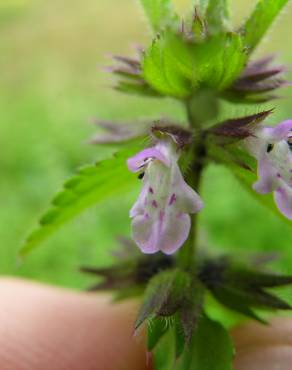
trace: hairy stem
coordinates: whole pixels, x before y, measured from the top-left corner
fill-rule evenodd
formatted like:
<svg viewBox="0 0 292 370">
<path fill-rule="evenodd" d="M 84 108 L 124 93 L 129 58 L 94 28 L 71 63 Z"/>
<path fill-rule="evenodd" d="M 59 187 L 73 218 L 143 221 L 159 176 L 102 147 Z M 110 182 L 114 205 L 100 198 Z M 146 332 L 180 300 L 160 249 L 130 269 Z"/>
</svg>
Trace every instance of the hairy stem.
<svg viewBox="0 0 292 370">
<path fill-rule="evenodd" d="M 198 130 L 195 133 L 194 142 L 192 150 L 193 152 L 193 161 L 188 175 L 186 179 L 188 183 L 195 191 L 199 192 L 200 184 L 204 167 L 204 161 L 206 152 L 205 145 L 205 137 L 204 132 L 200 130 L 200 124 L 194 117 L 190 106 L 190 102 L 186 102 L 186 110 L 190 128 Z M 186 269 L 194 269 L 196 264 L 196 256 L 198 233 L 198 219 L 197 214 L 191 214 L 191 229 L 189 237 L 184 246 L 181 250 L 179 257 L 179 261 L 181 266 Z"/>
</svg>

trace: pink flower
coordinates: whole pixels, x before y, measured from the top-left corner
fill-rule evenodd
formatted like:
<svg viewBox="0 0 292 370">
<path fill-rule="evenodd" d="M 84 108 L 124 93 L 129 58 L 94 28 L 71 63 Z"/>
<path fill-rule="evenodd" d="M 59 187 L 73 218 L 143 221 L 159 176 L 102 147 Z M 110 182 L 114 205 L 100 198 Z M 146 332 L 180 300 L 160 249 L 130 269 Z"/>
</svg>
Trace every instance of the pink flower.
<svg viewBox="0 0 292 370">
<path fill-rule="evenodd" d="M 202 200 L 198 195 L 184 180 L 177 163 L 179 156 L 175 145 L 171 139 L 159 140 L 154 147 L 148 148 L 142 151 L 133 157 L 128 159 L 128 168 L 133 172 L 144 171 L 143 184 L 142 189 L 138 199 L 130 211 L 130 217 L 133 218 L 132 223 L 132 232 L 134 240 L 143 253 L 151 254 L 160 251 L 166 254 L 171 254 L 178 250 L 185 242 L 190 231 L 191 225 L 191 220 L 189 214 L 198 212 L 203 206 Z"/>
<path fill-rule="evenodd" d="M 258 161 L 258 173 L 259 179 L 253 186 L 254 190 L 262 194 L 273 192 L 275 201 L 279 209 L 288 219 L 292 220 L 292 119 L 281 123 L 274 127 L 259 127 L 254 133 L 254 137 L 247 138 L 247 147 L 249 151 Z"/>
</svg>

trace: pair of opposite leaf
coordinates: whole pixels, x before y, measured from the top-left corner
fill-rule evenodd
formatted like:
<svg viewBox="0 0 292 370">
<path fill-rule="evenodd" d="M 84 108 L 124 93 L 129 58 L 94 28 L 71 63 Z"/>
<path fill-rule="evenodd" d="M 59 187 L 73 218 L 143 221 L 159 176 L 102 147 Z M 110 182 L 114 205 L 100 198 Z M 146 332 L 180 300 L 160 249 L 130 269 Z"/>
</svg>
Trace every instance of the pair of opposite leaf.
<svg viewBox="0 0 292 370">
<path fill-rule="evenodd" d="M 145 150 L 129 160 L 129 169 L 134 172 L 140 172 L 144 174 L 142 192 L 131 211 L 133 236 L 136 243 L 144 253 L 153 253 L 161 251 L 167 254 L 172 254 L 183 245 L 189 234 L 191 223 L 189 214 L 199 212 L 203 207 L 203 203 L 200 197 L 185 183 L 177 163 L 181 152 L 181 144 L 176 145 L 169 137 L 167 139 L 158 141 L 154 147 Z M 254 189 L 260 193 L 274 192 L 277 205 L 280 210 L 288 219 L 292 219 L 292 185 L 290 168 L 292 168 L 290 146 L 291 138 L 290 137 L 291 129 L 289 121 L 278 126 L 288 127 L 288 131 L 281 136 L 277 135 L 278 129 L 260 127 L 252 132 L 244 131 L 244 127 L 239 126 L 238 133 L 234 120 L 230 120 L 231 127 L 227 127 L 226 137 L 230 134 L 235 137 L 246 138 L 245 147 L 251 155 L 257 159 L 259 164 L 259 181 L 254 185 Z M 227 94 L 231 100 L 246 99 L 247 93 L 258 98 L 253 102 L 269 100 L 275 96 L 271 96 L 267 99 L 266 93 L 288 84 L 284 79 L 274 79 L 285 71 L 285 66 L 270 66 L 274 58 L 271 56 L 248 63 Z M 93 139 L 93 143 L 102 144 L 109 142 L 118 143 L 147 135 L 153 124 L 148 122 L 143 122 L 132 124 L 118 125 L 102 121 L 97 121 L 98 126 L 102 127 L 107 132 L 103 135 L 98 135 Z M 132 68 L 138 68 L 139 62 L 124 57 L 116 57 L 117 60 Z M 159 125 L 165 126 L 168 122 L 160 121 Z M 242 123 L 246 124 L 245 119 L 250 117 L 243 117 Z M 266 116 L 264 111 L 263 116 L 259 115 L 260 120 Z M 216 133 L 216 125 L 212 131 Z M 219 129 L 222 133 L 223 125 Z M 118 68 L 115 72 L 121 72 Z M 262 94 L 259 98 L 258 94 Z"/>
<path fill-rule="evenodd" d="M 181 150 L 170 136 L 158 140 L 154 146 L 143 150 L 128 160 L 128 167 L 131 171 L 143 173 L 141 194 L 129 213 L 132 219 L 132 232 L 134 240 L 143 253 L 154 253 L 161 251 L 166 254 L 171 254 L 177 251 L 184 243 L 188 237 L 191 226 L 190 214 L 199 212 L 203 207 L 203 202 L 199 195 L 185 181 L 178 165 L 178 161 Z M 260 125 L 253 129 L 250 134 L 243 142 L 245 149 L 258 161 L 258 181 L 253 185 L 253 189 L 261 194 L 274 193 L 274 198 L 278 208 L 285 217 L 292 220 L 292 119 L 281 123 L 274 127 Z"/>
<path fill-rule="evenodd" d="M 187 14 L 182 20 L 175 12 L 172 0 L 140 0 L 150 24 L 154 32 L 152 43 L 144 49 L 138 48 L 138 58 L 114 57 L 116 65 L 109 70 L 119 77 L 115 88 L 124 93 L 155 97 L 170 96 L 179 100 L 188 99 L 203 88 L 211 89 L 219 98 L 236 103 L 247 103 L 251 104 L 270 100 L 276 97 L 272 92 L 281 87 L 287 83 L 279 75 L 284 71 L 282 67 L 267 68 L 271 59 L 267 58 L 258 62 L 249 63 L 250 55 L 267 31 L 274 20 L 289 0 L 260 0 L 246 22 L 238 29 L 232 29 L 229 9 L 227 0 L 193 0 L 194 6 L 193 11 Z"/>
<path fill-rule="evenodd" d="M 246 102 L 253 103 L 267 101 L 276 96 L 267 94 L 287 84 L 279 75 L 285 70 L 282 66 L 270 67 L 271 57 L 248 63 L 249 56 L 287 1 L 279 1 L 261 0 L 242 29 L 234 33 L 225 25 L 227 18 L 227 5 L 225 1 L 195 2 L 196 6 L 190 29 L 183 22 L 180 30 L 169 1 L 154 1 L 140 0 L 155 32 L 158 33 L 149 49 L 139 54 L 140 59 L 114 57 L 121 64 L 110 71 L 120 76 L 118 89 L 124 92 L 138 93 L 144 95 L 162 96 L 168 95 L 183 99 L 195 95 L 196 89 L 208 87 L 217 91 L 218 97 L 234 102 Z M 153 147 L 144 150 L 128 160 L 128 167 L 132 172 L 141 172 L 143 184 L 140 196 L 130 211 L 132 222 L 132 232 L 135 242 L 144 253 L 154 253 L 160 251 L 171 255 L 182 246 L 188 237 L 191 226 L 190 214 L 199 212 L 203 207 L 203 202 L 198 194 L 185 182 L 178 163 L 182 147 L 178 148 L 169 136 L 157 141 Z M 254 129 L 244 140 L 245 149 L 258 161 L 259 180 L 253 186 L 256 191 L 263 194 L 273 192 L 278 208 L 288 219 L 292 219 L 292 168 L 291 137 L 292 121 L 282 123 L 275 128 L 260 126 Z M 137 124 L 134 130 L 123 132 L 110 128 L 111 134 L 117 142 L 137 136 Z M 197 38 L 196 27 L 200 23 L 201 29 L 205 36 Z M 108 137 L 97 137 L 96 143 L 107 141 Z M 191 86 L 185 93 L 186 83 L 190 78 Z M 194 74 L 196 74 L 199 84 L 193 81 Z M 140 130 L 141 136 L 148 132 Z M 183 89 L 177 93 L 174 88 Z"/>
<path fill-rule="evenodd" d="M 116 87 L 119 91 L 154 97 L 172 96 L 185 103 L 185 97 L 195 97 L 197 92 L 208 87 L 216 100 L 223 99 L 236 103 L 247 103 L 252 104 L 266 101 L 275 98 L 274 91 L 288 83 L 280 77 L 285 68 L 281 66 L 270 67 L 272 57 L 250 62 L 250 56 L 277 16 L 289 0 L 259 0 L 254 10 L 239 30 L 232 31 L 228 24 L 228 2 L 224 0 L 194 0 L 195 10 L 189 17 L 187 22 L 181 22 L 174 14 L 171 0 L 140 0 L 149 19 L 155 34 L 153 42 L 146 50 L 139 50 L 139 58 L 114 57 L 119 64 L 110 70 L 120 78 Z M 200 198 L 185 184 L 177 164 L 180 151 L 176 149 L 173 143 L 168 139 L 167 143 L 161 143 L 155 149 L 164 152 L 165 162 L 153 155 L 144 162 L 145 172 L 144 185 L 153 183 L 159 187 L 155 194 L 142 194 L 137 205 L 138 213 L 132 212 L 134 231 L 140 229 L 138 245 L 146 252 L 151 253 L 161 249 L 166 253 L 172 253 L 182 245 L 189 232 L 189 214 L 198 211 L 203 206 Z M 291 220 L 291 183 L 290 179 L 291 153 L 286 154 L 288 143 L 292 142 L 288 134 L 280 138 L 271 130 L 269 134 L 260 129 L 254 131 L 253 135 L 258 141 L 254 148 L 260 143 L 261 150 L 249 149 L 259 162 L 259 172 L 261 181 L 255 185 L 256 190 L 263 192 L 273 191 L 279 209 Z M 81 171 L 80 175 L 67 182 L 64 189 L 53 201 L 53 207 L 42 217 L 39 228 L 31 234 L 21 252 L 24 255 L 61 225 L 100 199 L 100 190 L 93 190 L 101 169 L 95 165 Z M 146 125 L 120 126 L 107 122 L 98 122 L 107 131 L 105 135 L 96 137 L 93 141 L 100 143 L 128 141 L 138 136 L 145 136 L 151 127 L 146 121 Z M 166 246 L 166 229 L 171 230 L 175 242 Z M 143 217 L 149 212 L 141 209 L 143 197 L 150 211 L 149 219 Z M 159 186 L 159 181 L 164 182 L 170 192 L 167 199 L 163 188 Z M 164 75 L 162 86 L 156 86 Z M 157 204 L 157 208 L 149 208 L 149 204 Z M 180 93 L 187 87 L 187 95 Z M 288 162 L 283 169 L 281 162 Z M 155 243 L 149 249 L 150 240 Z M 159 174 L 154 181 L 153 173 Z M 180 90 L 177 95 L 174 90 Z M 111 162 L 106 163 L 110 168 Z M 169 91 L 169 77 L 171 84 Z M 211 105 L 208 101 L 207 108 Z"/>
</svg>

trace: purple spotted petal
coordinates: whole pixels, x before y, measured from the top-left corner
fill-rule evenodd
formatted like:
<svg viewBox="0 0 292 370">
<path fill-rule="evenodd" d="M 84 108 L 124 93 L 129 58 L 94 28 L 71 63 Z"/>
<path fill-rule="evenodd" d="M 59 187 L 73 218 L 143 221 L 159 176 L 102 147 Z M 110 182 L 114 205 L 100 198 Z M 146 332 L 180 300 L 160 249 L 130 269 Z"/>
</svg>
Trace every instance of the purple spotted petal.
<svg viewBox="0 0 292 370">
<path fill-rule="evenodd" d="M 191 224 L 189 215 L 174 212 L 167 214 L 161 211 L 158 217 L 154 218 L 147 214 L 135 217 L 132 222 L 133 238 L 143 253 L 150 254 L 161 251 L 166 254 L 172 254 L 180 248 L 187 239 L 190 229 Z"/>
<path fill-rule="evenodd" d="M 288 186 L 284 186 L 277 189 L 274 194 L 275 201 L 280 211 L 290 220 L 292 220 L 292 188 Z"/>
<path fill-rule="evenodd" d="M 148 191 L 149 186 L 147 182 L 144 182 L 142 189 L 138 198 L 134 205 L 132 207 L 130 211 L 130 216 L 131 218 L 135 217 L 144 213 L 145 206 L 147 201 L 147 196 L 149 189 Z"/>
<path fill-rule="evenodd" d="M 164 231 L 160 236 L 160 250 L 164 253 L 168 255 L 175 253 L 184 243 L 187 239 L 190 231 L 191 225 L 191 220 L 189 215 L 180 213 L 178 214 L 172 213 L 168 218 L 165 224 Z"/>
<path fill-rule="evenodd" d="M 152 147 L 144 150 L 132 157 L 127 160 L 127 164 L 130 171 L 134 172 L 138 172 L 144 166 L 146 161 L 149 159 L 157 159 L 161 162 L 167 166 L 169 166 L 169 161 L 161 152 L 161 151 L 154 147 Z"/>
<path fill-rule="evenodd" d="M 130 215 L 133 219 L 132 224 L 133 238 L 143 253 L 151 254 L 160 251 L 166 254 L 172 254 L 183 245 L 189 234 L 191 222 L 188 213 L 193 213 L 197 212 L 203 207 L 203 203 L 201 199 L 195 191 L 185 183 L 179 168 L 175 161 L 170 168 L 154 162 L 150 171 L 146 171 L 143 181 L 143 186 L 139 198 L 130 211 Z"/>
<path fill-rule="evenodd" d="M 254 137 L 248 140 L 246 148 L 258 161 L 258 180 L 253 186 L 254 190 L 262 194 L 274 192 L 274 198 L 278 208 L 283 215 L 292 221 L 292 150 L 291 146 L 292 128 L 292 120 L 287 120 L 274 127 L 259 127 L 255 133 Z"/>
<path fill-rule="evenodd" d="M 274 127 L 268 127 L 264 128 L 264 131 L 268 138 L 271 138 L 272 141 L 279 141 L 283 139 L 288 135 L 291 130 L 292 132 L 292 120 L 288 120 L 281 122 L 281 123 Z"/>
<path fill-rule="evenodd" d="M 179 194 L 179 197 L 177 197 L 177 206 L 182 212 L 187 213 L 196 213 L 200 211 L 203 207 L 203 202 L 200 197 L 185 181 L 183 177 L 177 164 L 174 164 L 173 175 L 174 194 Z"/>
<path fill-rule="evenodd" d="M 259 161 L 258 170 L 259 180 L 255 183 L 253 185 L 253 189 L 259 193 L 264 194 L 270 193 L 276 189 L 277 185 L 275 181 L 277 177 L 277 173 L 276 169 L 272 166 L 268 157 L 265 153 Z"/>
<path fill-rule="evenodd" d="M 145 173 L 142 181 L 143 185 L 141 192 L 136 202 L 129 213 L 132 220 L 132 235 L 134 240 L 143 253 L 151 254 L 160 251 L 166 254 L 171 254 L 177 251 L 184 243 L 188 237 L 190 231 L 191 223 L 189 213 L 196 213 L 203 207 L 203 203 L 200 197 L 191 187 L 186 184 L 178 166 L 177 162 L 179 154 L 171 141 L 159 141 L 154 148 L 147 149 L 139 153 L 135 156 L 129 159 L 128 164 L 129 168 L 135 172 L 143 167 Z"/>
<path fill-rule="evenodd" d="M 159 245 L 157 241 L 157 236 L 155 232 L 158 227 L 154 224 L 153 226 L 153 221 L 148 214 L 143 215 L 139 215 L 134 218 L 132 222 L 132 236 L 134 240 L 143 253 L 147 254 L 151 254 L 155 253 L 159 251 Z"/>
</svg>

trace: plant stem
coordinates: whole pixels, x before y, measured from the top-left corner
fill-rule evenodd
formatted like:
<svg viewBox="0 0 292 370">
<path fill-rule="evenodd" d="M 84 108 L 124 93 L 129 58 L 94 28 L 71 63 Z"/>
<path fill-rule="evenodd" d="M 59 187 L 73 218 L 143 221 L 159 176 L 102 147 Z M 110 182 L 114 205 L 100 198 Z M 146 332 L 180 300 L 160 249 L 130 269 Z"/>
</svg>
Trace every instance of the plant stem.
<svg viewBox="0 0 292 370">
<path fill-rule="evenodd" d="M 204 161 L 206 152 L 205 145 L 205 137 L 204 132 L 200 130 L 201 125 L 197 121 L 192 114 L 191 106 L 189 100 L 186 103 L 186 110 L 190 128 L 196 128 L 197 132 L 195 134 L 194 142 L 192 150 L 193 150 L 193 159 L 190 170 L 189 174 L 186 179 L 188 183 L 195 191 L 199 191 L 200 184 L 204 167 Z M 196 254 L 197 250 L 198 228 L 198 219 L 197 214 L 191 214 L 191 228 L 189 236 L 179 255 L 179 262 L 181 266 L 185 269 L 190 269 L 194 270 L 196 267 Z"/>
</svg>

